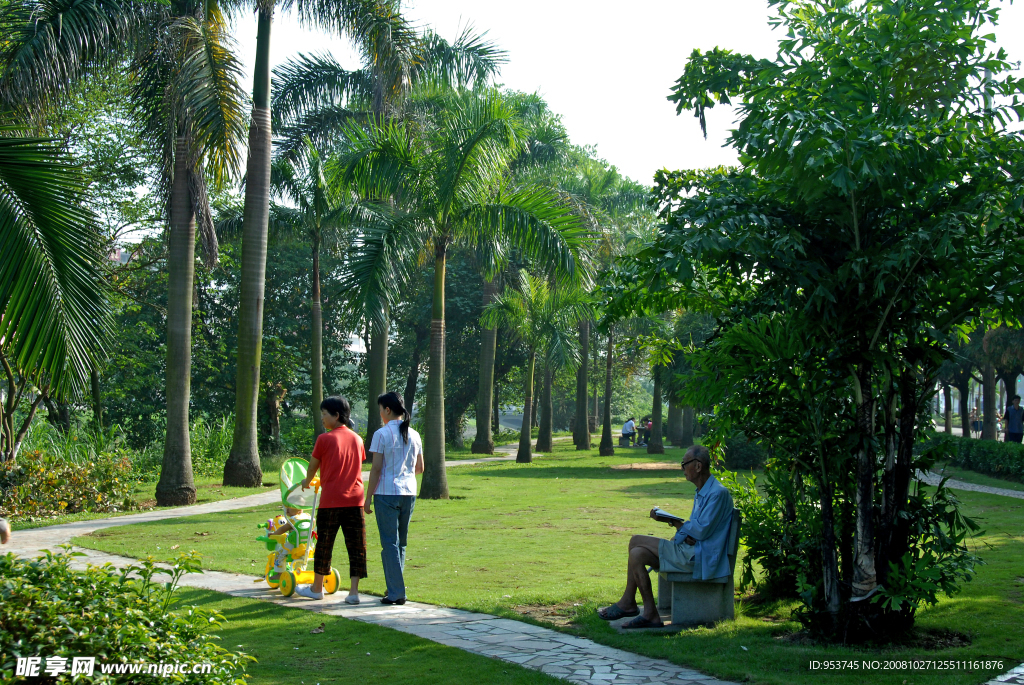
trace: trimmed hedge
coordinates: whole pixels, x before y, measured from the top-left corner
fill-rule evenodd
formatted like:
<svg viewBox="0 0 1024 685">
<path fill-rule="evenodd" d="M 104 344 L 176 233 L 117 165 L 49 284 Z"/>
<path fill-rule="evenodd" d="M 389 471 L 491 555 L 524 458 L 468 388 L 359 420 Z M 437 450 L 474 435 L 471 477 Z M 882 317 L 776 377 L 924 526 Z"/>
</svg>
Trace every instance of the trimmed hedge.
<svg viewBox="0 0 1024 685">
<path fill-rule="evenodd" d="M 156 567 L 151 559 L 120 571 L 109 564 L 80 571 L 70 568 L 71 557 L 82 554 L 49 553 L 30 561 L 8 554 L 0 557 L 0 682 L 13 682 L 18 657 L 42 657 L 44 666 L 48 656 L 67 659 L 68 672 L 30 679 L 42 683 L 88 682 L 97 684 L 159 682 L 213 685 L 245 685 L 244 668 L 256 659 L 245 654 L 234 653 L 216 644 L 210 632 L 224 620 L 222 615 L 192 607 L 173 612 L 175 587 L 183 573 L 201 572 L 197 554 L 182 555 L 170 572 Z M 211 664 L 211 674 L 177 673 L 162 677 L 101 673 L 101 664 L 140 663 L 168 663 Z M 96 657 L 94 675 L 90 678 L 69 673 L 74 657 Z M 170 573 L 171 582 L 159 582 L 152 577 Z"/>
<path fill-rule="evenodd" d="M 759 441 L 750 440 L 742 433 L 736 433 L 724 442 L 724 458 L 726 469 L 734 470 L 758 469 L 763 467 L 767 458 L 767 452 Z"/>
<path fill-rule="evenodd" d="M 934 433 L 920 442 L 921 452 L 937 459 L 946 459 L 955 466 L 990 475 L 1011 480 L 1024 480 L 1024 445 L 1008 442 L 975 439 L 941 433 Z"/>
</svg>

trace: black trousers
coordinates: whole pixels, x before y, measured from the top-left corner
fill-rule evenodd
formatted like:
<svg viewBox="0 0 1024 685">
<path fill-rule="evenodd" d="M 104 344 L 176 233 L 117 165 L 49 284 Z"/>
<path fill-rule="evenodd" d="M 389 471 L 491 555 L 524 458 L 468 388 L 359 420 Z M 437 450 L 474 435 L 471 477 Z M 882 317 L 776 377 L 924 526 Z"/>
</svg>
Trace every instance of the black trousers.
<svg viewBox="0 0 1024 685">
<path fill-rule="evenodd" d="M 314 552 L 314 563 L 313 568 L 315 573 L 325 576 L 330 574 L 333 549 L 339 528 L 342 532 L 349 558 L 349 577 L 367 578 L 365 521 L 362 507 L 352 507 L 322 508 L 317 511 L 317 542 Z"/>
</svg>

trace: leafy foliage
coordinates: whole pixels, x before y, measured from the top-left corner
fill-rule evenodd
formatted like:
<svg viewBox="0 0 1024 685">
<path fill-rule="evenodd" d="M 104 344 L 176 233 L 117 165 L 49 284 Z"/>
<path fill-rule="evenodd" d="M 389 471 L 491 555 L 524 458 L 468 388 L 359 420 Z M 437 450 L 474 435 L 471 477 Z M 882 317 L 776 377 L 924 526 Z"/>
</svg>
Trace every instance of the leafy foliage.
<svg viewBox="0 0 1024 685">
<path fill-rule="evenodd" d="M 957 466 L 975 471 L 1013 480 L 1024 480 L 1024 446 L 1013 442 L 1002 442 L 990 440 L 981 440 L 951 435 L 935 433 L 922 442 L 921 451 L 936 460 L 944 459 Z"/>
<path fill-rule="evenodd" d="M 83 554 L 48 552 L 32 561 L 8 554 L 0 558 L 0 643 L 5 645 L 0 674 L 6 681 L 14 678 L 16 658 L 41 655 L 71 658 L 75 656 L 95 656 L 98 664 L 90 683 L 137 683 L 138 675 L 100 674 L 101 663 L 212 663 L 211 674 L 176 674 L 176 682 L 221 685 L 244 685 L 244 670 L 255 658 L 219 647 L 210 631 L 224 622 L 224 616 L 193 607 L 171 610 L 176 602 L 174 595 L 182 574 L 202 572 L 198 553 L 182 554 L 169 572 L 157 567 L 152 558 L 120 570 L 108 565 L 77 571 L 71 568 L 72 558 Z M 166 584 L 153 579 L 161 575 L 171 575 Z M 57 682 L 71 682 L 66 675 Z"/>
</svg>

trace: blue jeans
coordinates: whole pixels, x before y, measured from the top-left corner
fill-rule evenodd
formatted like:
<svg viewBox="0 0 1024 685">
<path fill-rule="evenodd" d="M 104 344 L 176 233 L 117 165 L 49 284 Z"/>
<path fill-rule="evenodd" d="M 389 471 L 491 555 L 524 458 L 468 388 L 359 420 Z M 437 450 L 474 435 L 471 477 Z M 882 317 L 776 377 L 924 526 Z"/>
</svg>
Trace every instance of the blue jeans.
<svg viewBox="0 0 1024 685">
<path fill-rule="evenodd" d="M 406 599 L 406 593 L 403 574 L 409 522 L 414 509 L 416 497 L 411 495 L 374 495 L 374 510 L 382 548 L 381 555 L 387 590 L 387 598 L 391 600 Z"/>
</svg>

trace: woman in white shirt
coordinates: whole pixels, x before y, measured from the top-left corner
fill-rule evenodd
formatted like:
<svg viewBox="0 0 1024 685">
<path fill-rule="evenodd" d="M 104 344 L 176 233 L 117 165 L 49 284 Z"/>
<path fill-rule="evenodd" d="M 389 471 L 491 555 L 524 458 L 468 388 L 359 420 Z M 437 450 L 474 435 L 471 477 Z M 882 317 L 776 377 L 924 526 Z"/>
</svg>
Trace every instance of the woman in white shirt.
<svg viewBox="0 0 1024 685">
<path fill-rule="evenodd" d="M 401 397 L 393 391 L 378 396 L 377 402 L 383 426 L 374 433 L 369 449 L 372 465 L 366 493 L 372 495 L 372 507 L 370 497 L 365 498 L 365 514 L 373 513 L 376 506 L 376 520 L 382 548 L 381 555 L 387 590 L 380 603 L 388 605 L 406 603 L 406 594 L 403 575 L 409 522 L 415 505 L 417 481 L 415 476 L 423 472 L 423 457 L 420 436 L 410 425 L 410 417 Z"/>
</svg>

